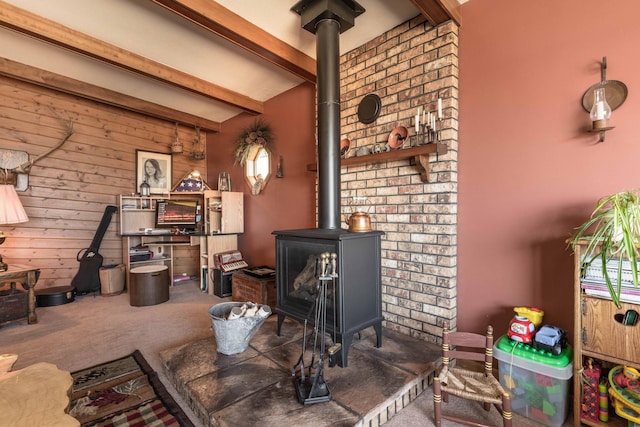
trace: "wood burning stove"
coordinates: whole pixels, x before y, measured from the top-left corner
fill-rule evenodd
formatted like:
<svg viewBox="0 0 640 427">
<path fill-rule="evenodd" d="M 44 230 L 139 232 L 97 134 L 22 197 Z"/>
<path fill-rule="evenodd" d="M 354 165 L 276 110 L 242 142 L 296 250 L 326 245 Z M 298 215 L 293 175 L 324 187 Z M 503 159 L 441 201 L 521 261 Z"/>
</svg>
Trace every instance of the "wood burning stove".
<svg viewBox="0 0 640 427">
<path fill-rule="evenodd" d="M 347 354 L 354 334 L 368 327 L 374 326 L 377 338 L 377 347 L 381 346 L 382 309 L 381 298 L 381 237 L 384 233 L 376 231 L 355 233 L 344 230 L 312 229 L 276 231 L 276 270 L 277 294 L 276 311 L 278 315 L 278 335 L 280 335 L 282 323 L 287 316 L 302 322 L 306 319 L 313 323 L 313 308 L 316 296 L 317 273 L 314 267 L 321 253 L 337 253 L 337 273 L 335 295 L 327 294 L 327 332 L 341 344 L 341 353 L 337 364 L 345 368 L 348 363 Z"/>
<path fill-rule="evenodd" d="M 318 275 L 313 266 L 322 253 L 337 254 L 335 295 L 327 295 L 327 301 L 320 301 L 327 310 L 327 331 L 341 344 L 340 357 L 337 364 L 347 367 L 347 353 L 354 334 L 373 325 L 377 336 L 377 346 L 381 346 L 381 237 L 384 233 L 375 231 L 351 232 L 341 229 L 340 198 L 340 141 L 339 34 L 353 27 L 355 18 L 365 11 L 355 0 L 300 0 L 291 9 L 301 15 L 302 27 L 316 35 L 318 126 L 318 229 L 275 231 L 276 239 L 276 267 L 278 330 L 278 336 L 284 319 L 288 316 L 302 322 L 312 313 L 316 299 L 315 285 Z"/>
</svg>

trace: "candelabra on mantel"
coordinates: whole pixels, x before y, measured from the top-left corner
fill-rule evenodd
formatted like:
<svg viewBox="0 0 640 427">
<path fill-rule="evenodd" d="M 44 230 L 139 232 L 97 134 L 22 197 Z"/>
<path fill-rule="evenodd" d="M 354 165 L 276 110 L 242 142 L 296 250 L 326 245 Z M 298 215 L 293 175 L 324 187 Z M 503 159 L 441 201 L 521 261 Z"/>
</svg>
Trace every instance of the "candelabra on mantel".
<svg viewBox="0 0 640 427">
<path fill-rule="evenodd" d="M 440 142 L 441 138 L 442 119 L 437 119 L 433 118 L 431 123 L 424 123 L 419 126 L 419 133 L 416 134 L 417 140 L 416 145 L 421 145 Z"/>
<path fill-rule="evenodd" d="M 414 119 L 416 141 L 415 146 L 438 142 L 441 140 L 442 122 L 442 99 L 438 97 L 437 104 L 437 116 L 435 112 L 427 111 L 426 107 L 421 111 L 420 106 L 418 109 Z M 422 112 L 422 124 L 420 121 L 420 116 Z M 403 146 L 403 148 L 407 148 L 411 146 L 409 143 L 408 147 Z"/>
</svg>

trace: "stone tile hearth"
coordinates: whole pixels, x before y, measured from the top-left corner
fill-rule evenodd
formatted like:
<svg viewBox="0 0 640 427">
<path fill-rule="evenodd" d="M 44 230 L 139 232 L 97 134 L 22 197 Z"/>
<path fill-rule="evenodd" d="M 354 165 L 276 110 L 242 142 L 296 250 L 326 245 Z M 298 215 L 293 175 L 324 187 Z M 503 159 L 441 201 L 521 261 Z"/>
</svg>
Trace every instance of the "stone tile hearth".
<svg viewBox="0 0 640 427">
<path fill-rule="evenodd" d="M 349 350 L 349 363 L 347 368 L 329 367 L 326 361 L 324 377 L 332 394 L 332 401 L 305 405 L 298 403 L 291 369 L 301 355 L 303 328 L 298 322 L 286 319 L 282 327 L 282 336 L 276 336 L 276 316 L 272 315 L 265 323 L 251 341 L 246 351 L 233 355 L 217 354 L 214 336 L 160 352 L 160 357 L 166 374 L 176 389 L 206 426 L 308 426 L 378 426 L 384 423 L 409 403 L 429 385 L 440 351 L 439 347 L 383 328 L 382 348 L 375 348 L 376 337 L 373 328 L 364 329 Z M 309 352 L 304 362 L 309 364 Z"/>
</svg>

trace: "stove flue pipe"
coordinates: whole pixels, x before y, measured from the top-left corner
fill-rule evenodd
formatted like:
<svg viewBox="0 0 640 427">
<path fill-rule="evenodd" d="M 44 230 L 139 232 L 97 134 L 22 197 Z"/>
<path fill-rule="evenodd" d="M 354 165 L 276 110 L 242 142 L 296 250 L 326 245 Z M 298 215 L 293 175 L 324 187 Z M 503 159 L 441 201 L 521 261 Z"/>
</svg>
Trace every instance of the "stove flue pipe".
<svg viewBox="0 0 640 427">
<path fill-rule="evenodd" d="M 337 229 L 341 227 L 340 201 L 341 191 L 340 150 L 339 143 L 340 139 L 339 44 L 340 25 L 337 20 L 325 19 L 318 22 L 316 27 L 317 43 L 317 61 L 318 143 L 318 228 L 325 229 Z"/>
<path fill-rule="evenodd" d="M 340 150 L 340 77 L 339 64 L 340 58 L 339 35 L 354 26 L 355 17 L 366 11 L 354 0 L 302 0 L 295 4 L 291 9 L 301 15 L 302 27 L 316 35 L 317 90 L 318 144 L 318 229 L 341 229 L 340 199 L 341 191 Z"/>
</svg>

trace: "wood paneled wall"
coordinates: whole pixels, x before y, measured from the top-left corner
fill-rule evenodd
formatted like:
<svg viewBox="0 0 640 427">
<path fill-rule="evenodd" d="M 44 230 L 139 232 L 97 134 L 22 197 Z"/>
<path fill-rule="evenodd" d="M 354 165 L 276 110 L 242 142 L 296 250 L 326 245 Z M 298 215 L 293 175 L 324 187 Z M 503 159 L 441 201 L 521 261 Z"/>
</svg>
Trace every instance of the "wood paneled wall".
<svg viewBox="0 0 640 427">
<path fill-rule="evenodd" d="M 80 250 L 89 246 L 107 205 L 117 205 L 118 195 L 136 193 L 136 149 L 165 153 L 170 153 L 170 145 L 175 139 L 175 124 L 0 76 L 0 148 L 24 151 L 32 158 L 44 152 L 62 139 L 66 129 L 65 119 L 73 122 L 74 133 L 63 146 L 38 162 L 32 167 L 27 191 L 18 193 L 29 217 L 29 223 L 0 226 L 8 236 L 0 251 L 8 264 L 25 264 L 40 268 L 42 273 L 37 288 L 68 285 L 78 270 L 77 254 Z M 173 157 L 173 183 L 195 168 L 206 176 L 206 161 L 194 161 L 189 158 L 196 132 L 194 128 L 179 126 L 179 138 L 184 144 L 184 153 Z M 116 213 L 99 248 L 105 265 L 121 263 L 123 254 Z M 175 273 L 199 274 L 198 248 L 183 248 L 177 254 Z M 203 146 L 207 136 L 202 131 L 201 139 Z"/>
</svg>

